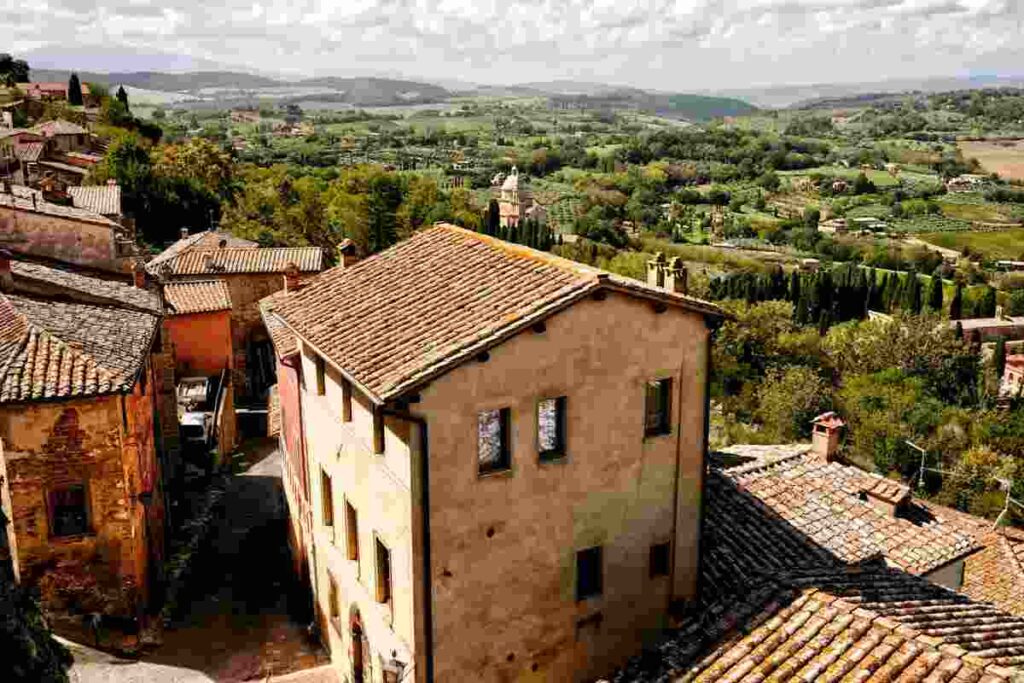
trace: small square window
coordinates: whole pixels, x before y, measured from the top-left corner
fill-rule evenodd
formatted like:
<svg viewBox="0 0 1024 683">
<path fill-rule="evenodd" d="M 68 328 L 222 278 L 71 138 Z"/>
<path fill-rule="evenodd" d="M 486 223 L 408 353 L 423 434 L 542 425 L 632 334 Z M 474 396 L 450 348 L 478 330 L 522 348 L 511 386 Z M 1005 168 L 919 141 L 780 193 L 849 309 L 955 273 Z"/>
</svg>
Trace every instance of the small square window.
<svg viewBox="0 0 1024 683">
<path fill-rule="evenodd" d="M 576 552 L 576 600 L 580 601 L 602 595 L 603 585 L 602 546 L 597 546 Z"/>
<path fill-rule="evenodd" d="M 668 576 L 670 572 L 670 544 L 666 542 L 652 545 L 650 549 L 649 565 L 650 577 L 652 578 L 664 576 Z"/>
<path fill-rule="evenodd" d="M 90 532 L 88 514 L 87 491 L 86 486 L 82 484 L 53 490 L 48 493 L 48 500 L 50 516 L 50 536 L 60 537 L 84 535 Z"/>
<path fill-rule="evenodd" d="M 538 451 L 541 460 L 550 460 L 559 458 L 564 456 L 566 452 L 566 397 L 544 399 L 539 402 L 537 411 Z"/>
<path fill-rule="evenodd" d="M 671 408 L 672 377 L 648 382 L 645 386 L 645 436 L 652 436 L 668 434 L 671 432 L 671 420 L 670 416 Z"/>
<path fill-rule="evenodd" d="M 509 441 L 510 408 L 484 411 L 478 414 L 478 474 L 486 474 L 510 469 L 511 463 Z"/>
</svg>

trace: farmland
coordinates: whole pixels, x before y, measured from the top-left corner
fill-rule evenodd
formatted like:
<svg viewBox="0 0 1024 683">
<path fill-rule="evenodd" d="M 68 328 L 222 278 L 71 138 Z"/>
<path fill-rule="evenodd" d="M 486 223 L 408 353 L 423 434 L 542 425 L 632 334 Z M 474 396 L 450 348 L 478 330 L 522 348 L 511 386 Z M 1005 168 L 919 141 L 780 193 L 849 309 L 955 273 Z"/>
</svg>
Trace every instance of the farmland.
<svg viewBox="0 0 1024 683">
<path fill-rule="evenodd" d="M 977 159 L 985 171 L 998 174 L 1005 179 L 1024 182 L 1024 140 L 1020 139 L 1012 140 L 968 141 L 959 142 L 958 146 L 964 156 Z"/>
</svg>

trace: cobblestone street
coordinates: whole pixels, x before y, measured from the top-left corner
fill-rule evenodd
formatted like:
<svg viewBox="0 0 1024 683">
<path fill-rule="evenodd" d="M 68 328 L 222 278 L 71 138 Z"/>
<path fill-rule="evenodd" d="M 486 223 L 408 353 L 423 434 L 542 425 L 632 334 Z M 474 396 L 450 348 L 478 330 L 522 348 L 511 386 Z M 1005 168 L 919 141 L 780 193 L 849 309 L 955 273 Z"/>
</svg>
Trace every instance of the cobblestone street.
<svg viewBox="0 0 1024 683">
<path fill-rule="evenodd" d="M 122 660 L 77 644 L 73 649 L 76 659 L 72 676 L 79 683 L 152 681 L 170 682 L 263 680 L 328 664 L 328 659 L 319 644 L 310 641 L 306 629 L 310 621 L 308 595 L 292 575 L 286 536 L 287 512 L 281 487 L 281 458 L 274 441 L 260 440 L 248 442 L 239 450 L 244 456 L 241 472 L 231 478 L 219 508 L 210 537 L 193 561 L 196 565 L 181 600 L 188 602 L 164 631 L 162 644 L 142 657 L 140 661 Z M 329 668 L 286 680 L 317 682 L 335 680 Z"/>
</svg>

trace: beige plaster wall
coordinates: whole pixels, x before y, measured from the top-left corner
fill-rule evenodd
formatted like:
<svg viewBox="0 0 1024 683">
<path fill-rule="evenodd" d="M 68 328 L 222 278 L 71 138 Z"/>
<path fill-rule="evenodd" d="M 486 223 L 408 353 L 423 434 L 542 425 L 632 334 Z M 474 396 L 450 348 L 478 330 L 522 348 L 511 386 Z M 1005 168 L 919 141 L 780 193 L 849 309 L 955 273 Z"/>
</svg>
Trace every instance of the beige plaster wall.
<svg viewBox="0 0 1024 683">
<path fill-rule="evenodd" d="M 391 658 L 393 650 L 402 662 L 411 662 L 414 648 L 414 596 L 412 516 L 410 429 L 407 424 L 389 420 L 385 440 L 385 453 L 377 456 L 373 451 L 373 422 L 371 404 L 354 390 L 351 423 L 343 422 L 341 376 L 328 366 L 325 381 L 325 396 L 317 396 L 316 369 L 312 353 L 307 347 L 302 354 L 304 386 L 300 392 L 307 445 L 315 557 L 316 606 L 326 618 L 330 613 L 328 579 L 333 576 L 340 593 L 340 620 L 328 623 L 323 636 L 334 662 L 342 672 L 351 672 L 351 617 L 357 610 L 370 652 L 369 681 L 380 681 L 382 660 Z M 392 579 L 392 600 L 390 606 L 375 602 L 376 573 L 375 538 L 379 538 L 391 551 Z M 345 501 L 351 503 L 358 513 L 359 563 L 347 560 Z M 332 478 L 334 513 L 333 528 L 324 527 L 321 469 Z"/>
<path fill-rule="evenodd" d="M 704 414 L 707 329 L 701 316 L 674 308 L 660 314 L 647 302 L 611 292 L 604 301 L 585 300 L 547 320 L 545 332 L 527 331 L 491 350 L 489 361 L 468 363 L 426 386 L 413 410 L 429 422 L 433 612 L 436 680 L 587 680 L 604 673 L 637 651 L 643 640 L 663 625 L 670 600 L 694 597 Z M 477 416 L 481 410 L 511 407 L 512 471 L 480 477 L 477 468 Z M 567 457 L 560 462 L 540 463 L 536 448 L 536 401 L 567 395 Z M 644 438 L 644 383 L 650 379 L 675 377 L 672 434 Z M 604 548 L 604 590 L 601 598 L 575 602 L 575 552 L 596 545 Z M 671 540 L 675 559 L 672 577 L 649 578 L 649 546 Z"/>
</svg>

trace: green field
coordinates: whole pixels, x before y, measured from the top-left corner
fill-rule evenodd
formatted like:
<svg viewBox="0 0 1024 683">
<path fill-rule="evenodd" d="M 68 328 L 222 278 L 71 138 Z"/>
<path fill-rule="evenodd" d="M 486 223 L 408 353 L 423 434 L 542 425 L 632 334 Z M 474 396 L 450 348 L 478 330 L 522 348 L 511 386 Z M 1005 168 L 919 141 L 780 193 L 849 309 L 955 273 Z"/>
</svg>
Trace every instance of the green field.
<svg viewBox="0 0 1024 683">
<path fill-rule="evenodd" d="M 857 168 L 848 168 L 840 166 L 822 166 L 798 171 L 786 171 L 778 174 L 785 177 L 806 177 L 817 174 L 838 177 L 850 180 L 856 179 L 862 171 Z M 879 188 L 887 188 L 894 187 L 900 184 L 899 179 L 891 176 L 887 171 L 873 170 L 864 171 L 868 178 Z"/>
<path fill-rule="evenodd" d="M 1024 229 L 1011 229 L 991 232 L 951 232 L 923 233 L 919 235 L 920 239 L 942 247 L 962 251 L 967 248 L 974 253 L 981 254 L 986 258 L 1016 260 L 1024 259 Z"/>
</svg>

